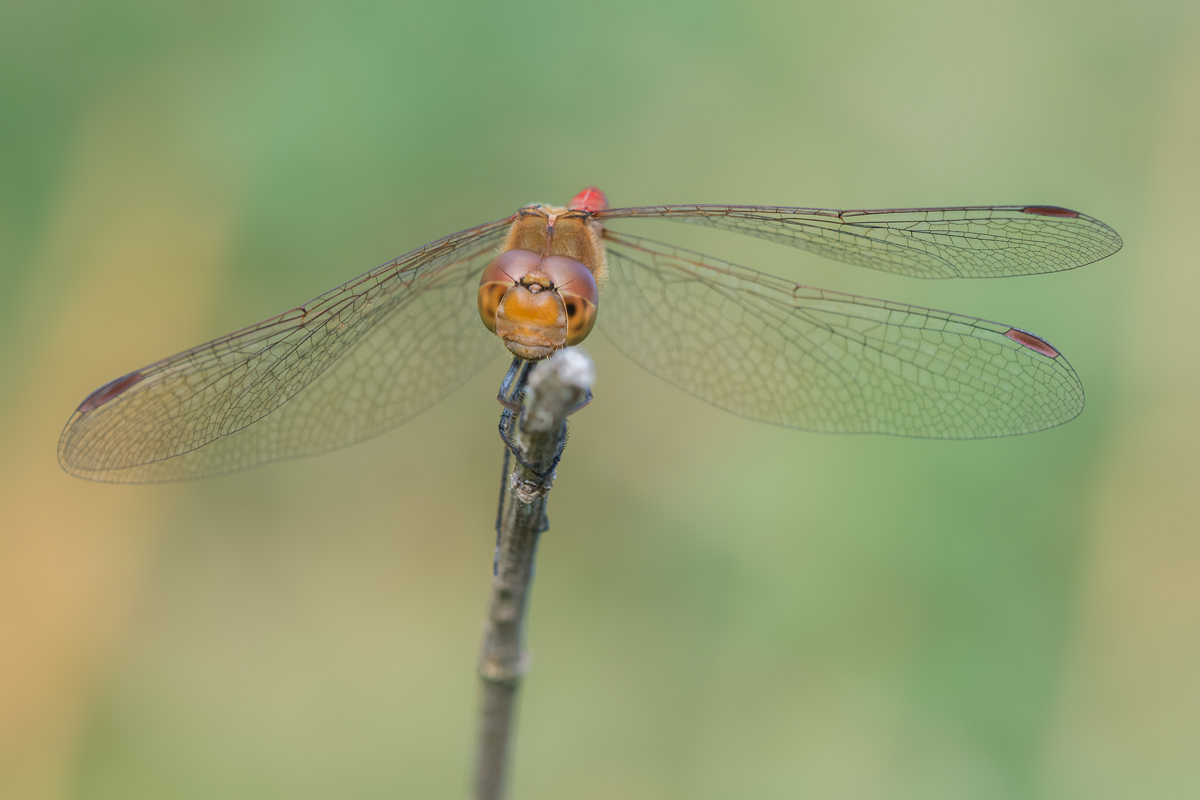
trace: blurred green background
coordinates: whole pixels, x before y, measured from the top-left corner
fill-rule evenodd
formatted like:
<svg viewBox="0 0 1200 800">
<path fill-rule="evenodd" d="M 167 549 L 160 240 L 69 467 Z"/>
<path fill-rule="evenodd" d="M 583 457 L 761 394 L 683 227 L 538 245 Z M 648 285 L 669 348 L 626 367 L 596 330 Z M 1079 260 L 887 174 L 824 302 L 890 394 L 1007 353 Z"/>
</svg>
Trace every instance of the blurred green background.
<svg viewBox="0 0 1200 800">
<path fill-rule="evenodd" d="M 105 487 L 66 477 L 54 461 L 59 428 L 86 393 L 119 374 L 287 308 L 425 242 L 538 201 L 560 202 L 594 182 L 618 205 L 707 202 L 866 207 L 1045 202 L 1084 210 L 1117 228 L 1127 245 L 1116 257 L 1069 273 L 999 281 L 921 282 L 839 265 L 762 242 L 679 226 L 624 226 L 809 284 L 1001 320 L 1045 335 L 1069 357 L 1088 389 L 1088 409 L 1072 424 L 1038 435 L 973 443 L 821 436 L 758 425 L 718 411 L 646 374 L 594 335 L 598 399 L 575 419 L 540 553 L 529 638 L 535 661 L 522 695 L 513 789 L 518 798 L 1192 798 L 1200 796 L 1200 443 L 1196 220 L 1200 214 L 1200 6 L 1193 2 L 607 3 L 456 4 L 2 0 L 0 21 L 0 798 L 461 798 L 468 785 L 477 694 L 474 667 L 490 572 L 499 460 L 494 394 L 505 358 L 430 412 L 391 434 L 332 455 L 183 486 Z"/>
</svg>

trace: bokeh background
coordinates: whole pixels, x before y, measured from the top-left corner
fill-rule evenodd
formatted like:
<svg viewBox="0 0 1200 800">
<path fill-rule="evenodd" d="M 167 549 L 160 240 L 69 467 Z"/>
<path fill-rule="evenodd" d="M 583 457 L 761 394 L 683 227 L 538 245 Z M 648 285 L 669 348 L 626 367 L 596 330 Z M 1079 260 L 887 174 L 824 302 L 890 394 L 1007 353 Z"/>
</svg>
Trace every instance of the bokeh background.
<svg viewBox="0 0 1200 800">
<path fill-rule="evenodd" d="M 506 359 L 408 426 L 347 451 L 185 486 L 94 486 L 61 473 L 54 458 L 59 429 L 84 395 L 114 376 L 294 305 L 428 240 L 598 183 L 617 205 L 700 202 L 867 207 L 1044 202 L 1082 209 L 1117 228 L 1127 245 L 1116 257 L 1069 273 L 996 281 L 921 282 L 839 265 L 762 242 L 680 226 L 634 229 L 806 283 L 1002 320 L 1044 334 L 1069 357 L 1088 389 L 1087 411 L 1070 425 L 1036 435 L 975 443 L 822 436 L 761 426 L 718 411 L 640 371 L 597 335 L 586 343 L 599 368 L 595 402 L 575 419 L 540 554 L 529 637 L 535 661 L 522 696 L 513 788 L 519 798 L 1192 798 L 1200 796 L 1200 359 L 1197 355 L 1200 146 L 1200 6 L 1193 2 L 825 3 L 377 3 L 2 0 L 0 13 L 0 796 L 17 800 L 460 797 L 467 792 L 477 695 L 474 668 L 489 578 L 499 461 L 494 393 Z"/>
</svg>

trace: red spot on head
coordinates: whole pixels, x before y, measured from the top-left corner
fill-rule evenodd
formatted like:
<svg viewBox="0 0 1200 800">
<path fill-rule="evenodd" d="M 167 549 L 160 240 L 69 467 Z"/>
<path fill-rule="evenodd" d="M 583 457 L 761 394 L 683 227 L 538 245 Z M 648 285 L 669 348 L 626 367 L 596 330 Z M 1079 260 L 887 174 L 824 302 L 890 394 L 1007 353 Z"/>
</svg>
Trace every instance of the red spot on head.
<svg viewBox="0 0 1200 800">
<path fill-rule="evenodd" d="M 1075 218 L 1079 217 L 1079 212 L 1060 207 L 1052 206 L 1030 206 L 1021 209 L 1023 213 L 1054 217 L 1069 218 Z"/>
<path fill-rule="evenodd" d="M 1009 329 L 1004 335 L 1008 338 L 1043 355 L 1051 358 L 1055 358 L 1059 356 L 1059 352 L 1052 347 L 1045 341 L 1029 333 L 1015 329 Z"/>
<path fill-rule="evenodd" d="M 142 381 L 144 376 L 139 372 L 135 371 L 113 381 L 96 390 L 85 399 L 78 409 L 79 413 L 85 414 L 107 403 L 138 383 Z"/>
<path fill-rule="evenodd" d="M 606 195 L 596 187 L 592 186 L 585 189 L 576 195 L 571 201 L 568 207 L 571 210 L 581 210 L 589 212 L 593 212 L 605 210 L 609 207 Z"/>
</svg>

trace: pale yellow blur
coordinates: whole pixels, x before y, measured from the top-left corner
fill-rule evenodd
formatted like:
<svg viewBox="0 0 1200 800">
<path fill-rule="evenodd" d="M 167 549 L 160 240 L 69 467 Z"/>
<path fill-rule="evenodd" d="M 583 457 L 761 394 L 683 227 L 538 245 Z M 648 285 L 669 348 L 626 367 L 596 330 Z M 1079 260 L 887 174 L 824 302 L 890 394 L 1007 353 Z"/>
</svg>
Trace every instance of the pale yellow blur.
<svg viewBox="0 0 1200 800">
<path fill-rule="evenodd" d="M 56 461 L 48 434 L 62 424 L 63 398 L 79 391 L 74 375 L 85 370 L 121 371 L 129 350 L 151 351 L 154 342 L 198 335 L 198 322 L 222 272 L 230 234 L 231 197 L 206 198 L 207 202 L 181 197 L 178 184 L 189 177 L 135 130 L 141 108 L 110 98 L 91 111 L 70 154 L 59 201 L 35 260 L 17 331 L 26 362 L 15 404 L 3 417 L 0 503 L 6 519 L 0 539 L 0 720 L 0 797 L 53 798 L 65 796 L 89 700 L 141 594 L 142 576 L 172 491 L 139 495 L 65 478 Z M 182 287 L 189 296 L 181 303 L 174 296 Z"/>
</svg>

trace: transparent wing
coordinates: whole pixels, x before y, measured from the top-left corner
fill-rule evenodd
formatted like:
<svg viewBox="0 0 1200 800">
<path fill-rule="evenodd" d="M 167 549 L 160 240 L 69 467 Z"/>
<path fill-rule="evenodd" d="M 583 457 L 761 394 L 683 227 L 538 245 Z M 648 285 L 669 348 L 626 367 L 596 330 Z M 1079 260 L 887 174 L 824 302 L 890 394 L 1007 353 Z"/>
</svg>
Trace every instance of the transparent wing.
<svg viewBox="0 0 1200 800">
<path fill-rule="evenodd" d="M 804 287 L 758 272 L 663 244 L 606 230 L 610 278 L 599 310 L 600 324 L 615 345 L 638 364 L 671 383 L 719 407 L 747 417 L 784 426 L 829 433 L 878 433 L 931 438 L 983 438 L 1033 432 L 1066 422 L 1082 411 L 1084 396 L 1079 380 L 1065 359 L 1040 338 L 1007 326 L 956 314 Z"/>
<path fill-rule="evenodd" d="M 654 217 L 731 230 L 806 250 L 847 263 L 921 278 L 994 277 L 1054 272 L 1085 265 L 1117 252 L 1123 243 L 1118 234 L 1102 222 L 1077 212 L 1052 206 L 1008 206 L 872 210 L 841 210 L 754 206 L 668 205 L 598 211 L 596 219 Z"/>
<path fill-rule="evenodd" d="M 478 319 L 476 294 L 480 272 L 509 226 L 512 218 L 486 224 L 436 241 L 369 272 L 289 312 L 179 354 L 113 381 L 90 395 L 71 416 L 59 442 L 59 460 L 68 473 L 93 480 L 135 483 L 181 480 L 221 474 L 277 460 L 310 455 L 350 445 L 379 434 L 421 413 L 477 372 L 499 352 L 495 338 Z"/>
</svg>

